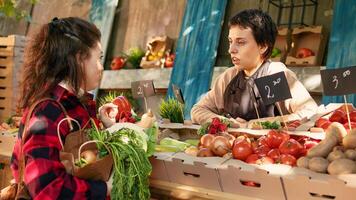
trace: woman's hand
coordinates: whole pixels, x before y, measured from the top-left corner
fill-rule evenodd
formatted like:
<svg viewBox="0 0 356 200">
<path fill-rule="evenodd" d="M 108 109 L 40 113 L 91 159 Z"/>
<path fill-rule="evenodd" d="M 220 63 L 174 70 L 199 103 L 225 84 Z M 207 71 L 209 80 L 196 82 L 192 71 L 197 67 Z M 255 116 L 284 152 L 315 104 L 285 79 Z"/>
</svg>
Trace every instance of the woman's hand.
<svg viewBox="0 0 356 200">
<path fill-rule="evenodd" d="M 118 106 L 112 103 L 108 103 L 106 104 L 105 104 L 99 108 L 99 118 L 105 127 L 106 128 L 108 128 L 112 126 L 116 122 L 115 118 L 118 113 Z"/>
</svg>

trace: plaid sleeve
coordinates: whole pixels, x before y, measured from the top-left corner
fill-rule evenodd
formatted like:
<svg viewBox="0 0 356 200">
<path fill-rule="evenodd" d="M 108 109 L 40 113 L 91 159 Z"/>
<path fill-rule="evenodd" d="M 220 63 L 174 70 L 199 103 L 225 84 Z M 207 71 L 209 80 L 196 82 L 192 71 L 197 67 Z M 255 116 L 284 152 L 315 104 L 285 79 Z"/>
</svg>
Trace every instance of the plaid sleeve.
<svg viewBox="0 0 356 200">
<path fill-rule="evenodd" d="M 106 199 L 106 183 L 103 181 L 97 181 L 83 180 L 66 173 L 65 169 L 59 159 L 59 152 L 61 148 L 58 138 L 56 129 L 59 121 L 64 118 L 64 114 L 56 103 L 52 102 L 42 102 L 36 109 L 30 120 L 29 129 L 29 133 L 24 146 L 24 152 L 26 156 L 25 182 L 31 195 L 34 199 Z"/>
</svg>

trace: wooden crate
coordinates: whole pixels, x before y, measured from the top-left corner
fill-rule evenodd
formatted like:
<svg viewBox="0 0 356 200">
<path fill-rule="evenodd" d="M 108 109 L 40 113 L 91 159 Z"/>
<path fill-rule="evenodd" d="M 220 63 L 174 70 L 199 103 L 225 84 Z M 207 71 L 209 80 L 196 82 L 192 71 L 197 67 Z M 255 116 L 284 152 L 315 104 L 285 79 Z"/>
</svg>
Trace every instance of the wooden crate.
<svg viewBox="0 0 356 200">
<path fill-rule="evenodd" d="M 0 46 L 15 46 L 24 47 L 26 42 L 26 37 L 21 35 L 10 35 L 6 37 L 0 37 Z"/>
<path fill-rule="evenodd" d="M 16 139 L 17 134 L 7 134 L 1 133 L 0 136 L 0 150 L 1 148 L 0 155 L 0 190 L 9 185 L 11 179 L 13 179 L 12 173 L 10 167 L 10 162 L 13 149 Z"/>
</svg>

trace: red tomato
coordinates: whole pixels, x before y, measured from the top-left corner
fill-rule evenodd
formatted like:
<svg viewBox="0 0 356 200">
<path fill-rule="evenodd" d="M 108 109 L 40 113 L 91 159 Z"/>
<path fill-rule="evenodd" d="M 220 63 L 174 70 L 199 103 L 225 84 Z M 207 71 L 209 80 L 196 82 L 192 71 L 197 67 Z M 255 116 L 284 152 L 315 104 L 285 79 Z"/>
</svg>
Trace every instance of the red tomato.
<svg viewBox="0 0 356 200">
<path fill-rule="evenodd" d="M 270 150 L 270 148 L 266 145 L 260 145 L 262 146 L 258 146 L 255 150 L 254 148 L 254 153 L 257 154 L 262 157 L 267 155 L 267 154 Z"/>
<path fill-rule="evenodd" d="M 125 58 L 121 57 L 114 57 L 111 64 L 111 69 L 113 70 L 117 70 L 121 69 L 124 65 L 126 61 Z"/>
<path fill-rule="evenodd" d="M 289 140 L 282 142 L 279 148 L 281 154 L 289 154 L 294 156 L 298 156 L 300 152 L 303 147 L 300 143 L 293 139 L 289 139 Z"/>
<path fill-rule="evenodd" d="M 274 162 L 275 161 L 271 158 L 266 156 L 267 157 L 263 157 L 257 160 L 256 159 L 256 164 L 260 165 L 263 164 L 273 164 Z"/>
<path fill-rule="evenodd" d="M 324 118 L 320 118 L 315 122 L 315 126 L 321 128 L 324 123 L 329 121 L 329 120 Z"/>
<path fill-rule="evenodd" d="M 285 165 L 295 166 L 296 164 L 296 158 L 294 156 L 287 154 L 283 154 L 280 156 L 280 160 L 281 164 L 287 164 Z"/>
<path fill-rule="evenodd" d="M 321 129 L 322 128 L 325 130 L 329 127 L 332 122 L 328 121 L 324 123 L 321 125 Z"/>
<path fill-rule="evenodd" d="M 123 117 L 124 113 L 128 113 L 129 111 L 131 114 L 131 106 L 129 102 L 125 96 L 119 96 L 115 98 L 112 103 L 118 106 L 118 111 L 119 111 L 117 115 L 116 116 L 116 121 L 118 121 Z"/>
<path fill-rule="evenodd" d="M 307 150 L 313 147 L 319 143 L 316 141 L 310 140 L 306 140 L 308 141 L 305 141 L 304 145 L 303 145 L 306 150 Z"/>
<path fill-rule="evenodd" d="M 284 132 L 274 130 L 270 130 L 267 135 L 267 139 L 266 141 L 269 147 L 272 148 L 278 148 L 280 144 L 284 141 L 288 140 L 290 138 L 289 134 L 288 134 Z"/>
<path fill-rule="evenodd" d="M 342 110 L 335 110 L 332 114 L 329 119 L 329 121 L 334 122 L 345 123 L 347 121 L 347 117 L 345 112 Z"/>
<path fill-rule="evenodd" d="M 173 67 L 174 64 L 175 56 L 174 54 L 170 54 L 172 55 L 167 56 L 165 62 L 165 67 L 167 67 L 168 68 Z"/>
<path fill-rule="evenodd" d="M 304 58 L 312 56 L 314 56 L 314 52 L 310 49 L 306 48 L 300 48 L 297 50 L 296 57 L 299 58 Z"/>
<path fill-rule="evenodd" d="M 350 111 L 350 118 L 351 122 L 356 122 L 356 111 L 352 111 L 351 113 Z"/>
<path fill-rule="evenodd" d="M 281 154 L 280 153 L 279 149 L 274 149 L 270 150 L 267 154 L 267 156 L 271 158 L 276 162 L 279 158 Z"/>
<path fill-rule="evenodd" d="M 247 157 L 245 162 L 251 164 L 256 164 L 256 162 L 260 157 L 256 154 L 252 154 Z"/>
<path fill-rule="evenodd" d="M 257 183 L 252 181 L 242 181 L 241 183 L 246 186 L 253 187 L 260 187 L 260 184 Z"/>
<path fill-rule="evenodd" d="M 240 160 L 245 161 L 247 157 L 253 153 L 251 143 L 245 139 L 243 140 L 237 140 L 234 144 L 232 151 L 232 154 L 235 159 L 239 159 Z"/>
<path fill-rule="evenodd" d="M 261 136 L 260 139 L 259 137 L 257 141 L 258 145 L 258 146 L 262 146 L 263 145 L 268 146 L 267 141 L 267 136 Z"/>
<path fill-rule="evenodd" d="M 343 125 L 345 128 L 345 129 L 349 130 L 349 123 L 347 122 L 348 123 L 344 123 Z M 356 122 L 351 122 L 351 128 L 354 129 L 356 128 Z"/>
</svg>

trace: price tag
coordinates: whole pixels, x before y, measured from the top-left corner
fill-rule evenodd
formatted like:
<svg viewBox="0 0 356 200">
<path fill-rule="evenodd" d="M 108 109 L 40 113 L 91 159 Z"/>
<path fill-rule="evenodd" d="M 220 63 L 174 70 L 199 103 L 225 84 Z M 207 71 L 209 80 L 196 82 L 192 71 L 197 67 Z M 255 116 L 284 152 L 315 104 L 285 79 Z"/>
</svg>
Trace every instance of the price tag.
<svg viewBox="0 0 356 200">
<path fill-rule="evenodd" d="M 323 88 L 323 93 L 326 95 L 331 96 L 344 95 L 356 93 L 356 68 L 354 65 L 353 67 L 349 67 L 336 69 L 330 69 L 320 70 Z"/>
<path fill-rule="evenodd" d="M 152 80 L 143 80 L 145 81 L 141 81 L 131 82 L 131 86 L 132 94 L 134 98 L 143 98 L 155 95 L 155 90 L 154 85 Z"/>
<path fill-rule="evenodd" d="M 178 101 L 183 104 L 184 104 L 184 98 L 181 90 L 177 85 L 173 84 L 172 83 L 172 88 L 175 96 Z"/>
<path fill-rule="evenodd" d="M 255 80 L 256 85 L 263 100 L 266 105 L 269 105 L 274 103 L 280 101 L 291 98 L 291 95 L 288 83 L 284 72 L 283 71 L 278 73 L 277 73 L 267 76 L 262 77 Z"/>
</svg>

